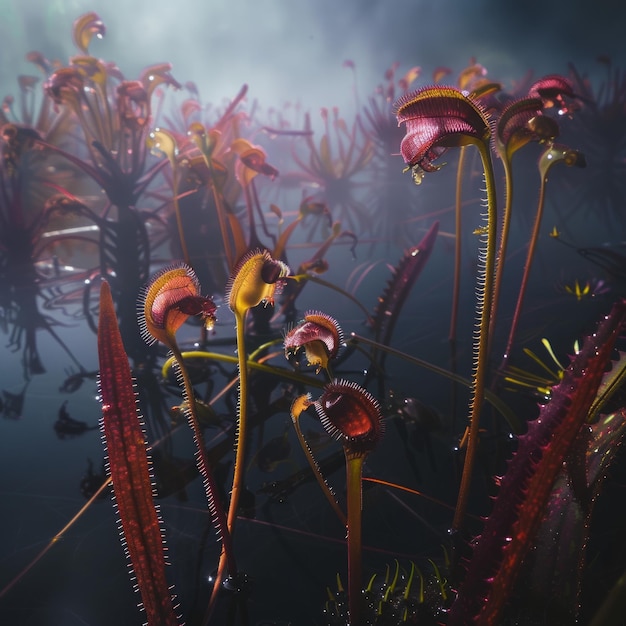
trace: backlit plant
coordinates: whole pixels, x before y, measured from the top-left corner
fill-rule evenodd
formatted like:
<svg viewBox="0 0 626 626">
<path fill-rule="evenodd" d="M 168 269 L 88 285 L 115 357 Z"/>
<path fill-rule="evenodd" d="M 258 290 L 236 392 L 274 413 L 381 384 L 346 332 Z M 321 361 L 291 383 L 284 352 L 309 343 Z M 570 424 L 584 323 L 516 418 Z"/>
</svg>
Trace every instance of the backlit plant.
<svg viewBox="0 0 626 626">
<path fill-rule="evenodd" d="M 92 459 L 81 487 L 93 498 L 0 593 L 3 603 L 49 550 L 63 550 L 62 536 L 113 484 L 123 538 L 149 624 L 324 620 L 330 625 L 422 623 L 527 623 L 544 613 L 551 624 L 582 621 L 596 610 L 597 599 L 585 597 L 584 558 L 593 506 L 626 430 L 623 393 L 626 365 L 620 342 L 625 322 L 623 254 L 595 243 L 568 253 L 602 275 L 566 277 L 564 293 L 550 296 L 553 256 L 538 279 L 536 258 L 571 224 L 558 219 L 550 237 L 541 239 L 546 192 L 558 196 L 558 179 L 572 173 L 553 164 L 581 165 L 581 152 L 555 142 L 586 108 L 602 116 L 584 81 L 551 75 L 537 81 L 527 78 L 510 94 L 474 59 L 450 87 L 451 69 L 436 68 L 433 86 L 408 91 L 421 72 L 391 67 L 380 90 L 351 121 L 331 108 L 323 112 L 321 138 L 304 112 L 304 130 L 258 105 L 246 87 L 219 105 L 204 103 L 191 83 L 180 109 L 154 119 L 166 86 L 178 88 L 167 64 L 151 66 L 134 81 L 125 80 L 114 65 L 89 54 L 105 26 L 95 13 L 78 18 L 73 33 L 79 55 L 62 64 L 31 56 L 47 78 L 37 117 L 34 79 L 21 79 L 21 100 L 4 100 L 0 174 L 1 264 L 2 330 L 19 321 L 13 304 L 28 292 L 31 309 L 54 307 L 76 323 L 97 327 L 102 422 L 109 462 L 107 475 Z M 463 301 L 451 316 L 442 297 L 453 274 L 461 295 L 461 238 L 479 237 L 476 328 L 458 339 L 460 369 L 442 367 L 441 331 L 452 316 L 466 331 L 472 320 Z M 547 365 L 527 347 L 551 320 L 550 302 L 566 298 L 575 316 L 554 315 L 570 347 L 581 323 L 611 309 L 571 356 Z M 398 150 L 419 186 L 403 196 L 378 192 L 382 172 L 402 171 Z M 31 375 L 39 368 L 30 343 L 23 392 L 2 391 L 3 416 L 20 417 Z M 383 229 L 393 207 L 379 204 L 383 197 L 410 199 L 424 233 L 395 220 Z M 407 241 L 390 262 L 364 255 L 355 233 L 371 235 L 373 242 Z M 467 427 L 457 433 L 449 409 L 449 384 L 471 394 Z M 523 206 L 513 188 L 538 192 L 533 232 L 510 228 Z M 80 368 L 66 373 L 63 390 L 76 390 L 96 374 Z M 547 376 L 529 375 L 517 365 L 518 354 L 530 355 Z M 59 251 L 75 254 L 84 270 L 71 272 L 53 255 Z M 100 563 L 94 564 L 102 597 L 118 599 L 118 587 L 101 585 Z M 14 271 L 20 258 L 32 270 L 28 290 Z M 539 175 L 517 162 L 536 149 Z M 480 192 L 478 178 L 486 183 L 483 214 L 470 196 Z M 166 570 L 164 534 L 172 547 L 174 569 Z M 57 419 L 80 426 L 63 403 Z M 200 291 L 200 276 L 210 275 L 208 297 Z M 119 602 L 97 608 L 108 619 Z M 200 475 L 204 492 L 186 491 Z M 108 522 L 106 504 L 97 514 L 98 525 Z M 364 288 L 381 281 L 376 300 Z M 359 255 L 355 270 L 341 263 Z M 157 499 L 164 499 L 162 532 Z M 132 606 L 120 620 L 137 619 Z M 431 258 L 444 262 L 434 276 Z M 518 446 L 507 467 L 500 461 Z M 260 115 L 276 122 L 276 129 L 261 122 Z M 443 168 L 458 154 L 458 168 Z M 527 405 L 521 384 L 533 393 Z M 99 303 L 91 292 L 101 282 Z M 438 189 L 425 201 L 424 188 Z M 554 354 L 565 353 L 554 338 Z M 146 436 L 138 409 L 146 415 Z M 293 444 L 297 437 L 307 461 Z"/>
</svg>

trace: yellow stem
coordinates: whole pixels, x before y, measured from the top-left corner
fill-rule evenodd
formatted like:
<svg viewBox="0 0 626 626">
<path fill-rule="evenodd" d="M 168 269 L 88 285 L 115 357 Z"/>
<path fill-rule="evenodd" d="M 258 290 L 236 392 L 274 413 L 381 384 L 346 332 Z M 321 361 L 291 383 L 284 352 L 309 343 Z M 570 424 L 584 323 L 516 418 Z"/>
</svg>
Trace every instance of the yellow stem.
<svg viewBox="0 0 626 626">
<path fill-rule="evenodd" d="M 475 142 L 481 157 L 485 178 L 488 210 L 484 256 L 484 267 L 479 268 L 477 306 L 478 328 L 474 344 L 474 358 L 467 447 L 457 502 L 452 527 L 453 532 L 459 530 L 465 517 L 478 441 L 480 416 L 484 399 L 485 383 L 488 361 L 488 347 L 495 254 L 495 246 L 497 230 L 496 213 L 496 193 L 493 167 L 490 159 L 488 142 L 478 140 Z"/>
<path fill-rule="evenodd" d="M 302 449 L 304 452 L 313 474 L 331 506 L 344 526 L 347 524 L 347 519 L 336 500 L 329 486 L 322 475 L 319 466 L 314 458 L 308 445 L 301 431 L 299 423 L 299 414 L 297 415 L 292 411 L 291 415 L 293 424 Z"/>
<path fill-rule="evenodd" d="M 235 461 L 231 495 L 226 522 L 228 532 L 232 540 L 238 505 L 245 469 L 245 448 L 247 401 L 247 363 L 245 347 L 245 320 L 247 309 L 243 314 L 235 309 L 237 352 L 239 371 L 239 396 Z M 209 603 L 203 619 L 203 626 L 208 626 L 214 610 L 227 566 L 227 556 L 223 543 L 213 587 Z"/>
<path fill-rule="evenodd" d="M 506 151 L 502 151 L 502 160 L 505 176 L 505 202 L 502 219 L 502 227 L 496 261 L 492 303 L 491 304 L 491 321 L 489 335 L 489 341 L 492 345 L 497 314 L 500 292 L 506 257 L 506 253 L 510 229 L 511 212 L 513 193 L 513 188 L 512 165 L 510 157 L 506 153 Z"/>
<path fill-rule="evenodd" d="M 229 532 L 233 532 L 237 511 L 240 493 L 243 486 L 245 466 L 245 459 L 247 428 L 247 406 L 248 384 L 248 373 L 245 342 L 245 321 L 247 311 L 242 314 L 235 310 L 237 351 L 240 382 L 239 387 L 239 395 L 235 461 L 232 488 L 227 520 Z"/>
<path fill-rule="evenodd" d="M 249 359 L 247 363 L 248 368 L 306 385 L 310 385 L 318 387 L 322 387 L 323 383 L 312 377 L 303 375 L 287 369 L 278 367 L 274 367 Z M 236 364 L 240 363 L 237 357 L 216 352 L 202 351 L 188 351 L 181 353 L 182 359 L 202 358 Z M 175 361 L 174 357 L 171 357 L 164 362 L 162 367 L 161 374 L 163 378 L 167 378 L 169 372 Z"/>
<path fill-rule="evenodd" d="M 456 352 L 455 348 L 459 301 L 461 265 L 462 237 L 462 226 L 461 214 L 462 210 L 462 175 L 465 162 L 466 152 L 466 146 L 462 146 L 460 152 L 457 173 L 455 208 L 455 250 L 454 277 L 451 316 L 449 334 L 449 341 L 453 348 L 454 353 Z M 453 355 L 453 364 L 456 360 L 455 354 Z"/>
</svg>

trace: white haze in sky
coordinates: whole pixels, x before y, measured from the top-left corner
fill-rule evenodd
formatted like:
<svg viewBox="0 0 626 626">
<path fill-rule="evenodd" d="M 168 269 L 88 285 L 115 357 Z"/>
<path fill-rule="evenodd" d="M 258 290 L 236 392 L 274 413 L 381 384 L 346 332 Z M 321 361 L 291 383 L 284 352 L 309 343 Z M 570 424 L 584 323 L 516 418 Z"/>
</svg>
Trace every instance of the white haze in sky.
<svg viewBox="0 0 626 626">
<path fill-rule="evenodd" d="M 70 37 L 73 19 L 90 10 L 98 13 L 108 29 L 105 40 L 92 42 L 90 53 L 118 65 L 128 79 L 136 78 L 143 67 L 165 60 L 173 64 L 173 74 L 181 83 L 192 81 L 198 86 L 203 102 L 219 103 L 237 93 L 243 83 L 249 84 L 249 98 L 257 99 L 263 108 L 280 107 L 286 102 L 297 103 L 315 115 L 319 107 L 339 105 L 343 111 L 355 105 L 353 73 L 342 64 L 348 58 L 357 65 L 357 92 L 362 100 L 381 82 L 384 71 L 395 61 L 401 61 L 400 72 L 418 64 L 424 69 L 418 84 L 428 84 L 435 66 L 450 66 L 454 71 L 451 82 L 472 56 L 488 68 L 490 77 L 505 83 L 520 78 L 531 68 L 537 77 L 547 73 L 567 73 L 567 62 L 572 61 L 585 73 L 604 71 L 596 61 L 597 55 L 610 55 L 617 66 L 626 67 L 626 46 L 622 45 L 626 22 L 620 0 L 580 2 L 477 0 L 0 0 L 0 96 L 17 92 L 15 78 L 20 73 L 35 74 L 37 70 L 23 59 L 28 50 L 36 50 L 64 62 L 76 52 Z"/>
</svg>

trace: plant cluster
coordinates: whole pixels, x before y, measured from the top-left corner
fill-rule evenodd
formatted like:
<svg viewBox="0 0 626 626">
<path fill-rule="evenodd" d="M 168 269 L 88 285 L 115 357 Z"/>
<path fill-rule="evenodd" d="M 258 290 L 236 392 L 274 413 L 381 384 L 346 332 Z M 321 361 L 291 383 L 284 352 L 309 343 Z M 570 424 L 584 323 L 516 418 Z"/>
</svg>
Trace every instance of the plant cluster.
<svg viewBox="0 0 626 626">
<path fill-rule="evenodd" d="M 410 90 L 422 71 L 414 67 L 397 81 L 395 65 L 350 124 L 334 109 L 323 109 L 321 139 L 306 112 L 301 129 L 275 113 L 265 116 L 247 101 L 247 86 L 221 107 L 204 106 L 194 85 L 180 85 L 168 64 L 151 65 L 135 80 L 125 79 L 118 67 L 89 54 L 92 38 L 105 35 L 104 23 L 91 12 L 75 21 L 73 35 L 79 54 L 64 65 L 29 55 L 46 77 L 39 93 L 36 78 L 20 77 L 20 110 L 5 98 L 0 138 L 0 320 L 14 350 L 22 349 L 25 382 L 45 370 L 36 345 L 37 329 L 46 329 L 75 361 L 64 390 L 76 390 L 90 375 L 55 333 L 52 317 L 40 309 L 61 311 L 96 332 L 107 474 L 89 488 L 91 504 L 112 486 L 124 546 L 148 624 L 250 623 L 256 583 L 241 538 L 243 520 L 255 517 L 255 495 L 249 488 L 254 465 L 264 472 L 297 459 L 296 471 L 257 490 L 271 501 L 286 500 L 307 482 L 316 483 L 319 502 L 346 540 L 343 572 L 323 571 L 328 590 L 292 590 L 319 596 L 320 611 L 309 623 L 348 624 L 497 624 L 544 618 L 547 623 L 573 624 L 581 618 L 580 599 L 593 504 L 626 430 L 623 390 L 626 363 L 619 349 L 626 311 L 618 253 L 584 248 L 578 251 L 612 276 L 565 289 L 579 303 L 596 295 L 612 306 L 565 366 L 544 340 L 559 371 L 555 373 L 530 348 L 523 351 L 550 376 L 537 376 L 512 363 L 522 352 L 518 334 L 528 304 L 530 279 L 542 240 L 548 183 L 555 166 L 584 168 L 587 160 L 578 147 L 559 143 L 563 126 L 574 143 L 581 124 L 589 133 L 609 119 L 625 120 L 622 76 L 615 73 L 613 89 L 596 97 L 583 77 L 550 75 L 508 91 L 473 60 L 453 84 L 444 84 L 451 72 L 438 68 L 431 84 Z M 367 487 L 396 499 L 407 494 L 445 510 L 449 532 L 418 564 L 410 545 L 384 575 L 369 564 L 362 534 L 368 523 Z M 210 569 L 211 588 L 175 597 L 166 568 L 166 529 L 154 500 L 181 491 L 198 476 L 203 484 L 203 505 L 218 539 L 216 549 L 199 549 L 198 569 Z M 437 247 L 447 236 L 453 240 L 447 367 L 392 344 L 398 322 L 419 317 L 406 307 L 417 280 L 428 273 Z M 455 497 L 435 498 L 433 483 L 418 492 L 417 451 L 437 428 L 438 415 L 419 400 L 421 376 L 434 377 L 452 400 L 447 428 L 459 470 L 454 479 Z M 338 283 L 332 262 L 364 241 L 402 246 L 400 257 L 371 314 L 355 294 L 378 265 L 369 262 L 353 271 L 354 290 Z M 479 524 L 472 516 L 485 504 L 476 479 L 490 435 L 515 439 L 517 449 L 503 468 L 489 516 Z M 533 179 L 514 168 L 514 154 L 531 152 L 538 199 L 521 257 L 510 253 L 519 178 L 527 187 Z M 455 203 L 436 220 L 420 214 L 421 230 L 399 203 L 408 202 L 444 169 L 452 172 Z M 476 258 L 474 327 L 468 339 L 460 338 L 464 247 L 469 240 Z M 173 442 L 187 424 L 194 453 L 183 480 L 174 470 Z M 375 475 L 388 426 L 392 463 L 413 468 L 400 479 Z M 338 301 L 358 308 L 369 327 L 367 333 L 349 332 Z M 397 393 L 391 362 L 407 364 L 413 397 Z M 518 402 L 520 387 L 542 396 L 540 408 Z M 620 611 L 614 595 L 608 594 L 598 616 Z M 399 151 L 409 173 L 396 189 L 399 160 L 389 155 Z M 267 439 L 279 416 L 290 416 L 283 434 Z M 189 95 L 168 115 L 169 91 Z M 317 305 L 300 313 L 301 302 L 314 288 Z M 486 194 L 478 208 L 463 192 L 482 193 Z M 615 208 L 619 190 L 597 201 Z M 0 591 L 3 599 L 32 565 Z M 459 410 L 456 398 L 468 393 L 468 408 Z M 549 596 L 557 585 L 566 590 L 555 603 Z M 175 475 L 179 481 L 169 494 L 164 486 Z M 223 432 L 217 443 L 207 436 L 214 428 Z M 234 335 L 225 330 L 224 318 L 234 323 Z M 63 428 L 77 427 L 66 414 Z M 346 478 L 329 478 L 341 467 Z M 551 238 L 564 240 L 555 226 Z"/>
</svg>

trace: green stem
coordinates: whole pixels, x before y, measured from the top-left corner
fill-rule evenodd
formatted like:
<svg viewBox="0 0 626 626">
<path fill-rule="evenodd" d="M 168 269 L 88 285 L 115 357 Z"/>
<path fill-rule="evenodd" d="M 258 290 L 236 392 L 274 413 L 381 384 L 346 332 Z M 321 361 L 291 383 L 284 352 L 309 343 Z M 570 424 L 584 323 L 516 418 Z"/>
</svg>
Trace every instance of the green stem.
<svg viewBox="0 0 626 626">
<path fill-rule="evenodd" d="M 361 626 L 362 584 L 362 487 L 361 482 L 363 461 L 365 456 L 359 453 L 351 453 L 346 448 L 347 504 L 347 535 L 348 557 L 348 588 L 349 622 L 350 626 Z"/>
<path fill-rule="evenodd" d="M 284 368 L 274 367 L 249 359 L 247 361 L 247 367 L 258 371 L 303 384 L 318 387 L 323 387 L 323 383 L 313 377 L 302 375 Z M 204 358 L 210 360 L 222 361 L 226 363 L 239 364 L 239 358 L 237 357 L 216 352 L 202 351 L 186 351 L 182 353 L 183 359 Z M 171 356 L 162 366 L 161 374 L 164 379 L 167 377 L 175 359 Z"/>
<path fill-rule="evenodd" d="M 457 172 L 455 199 L 455 247 L 454 272 L 451 315 L 448 339 L 450 351 L 450 368 L 453 374 L 457 374 L 458 366 L 457 333 L 459 304 L 460 298 L 461 270 L 462 238 L 462 192 L 463 172 L 465 165 L 467 153 L 467 146 L 461 146 L 460 151 Z M 457 410 L 457 387 L 456 382 L 452 385 L 450 403 L 451 424 L 454 432 L 456 430 Z"/>
</svg>

